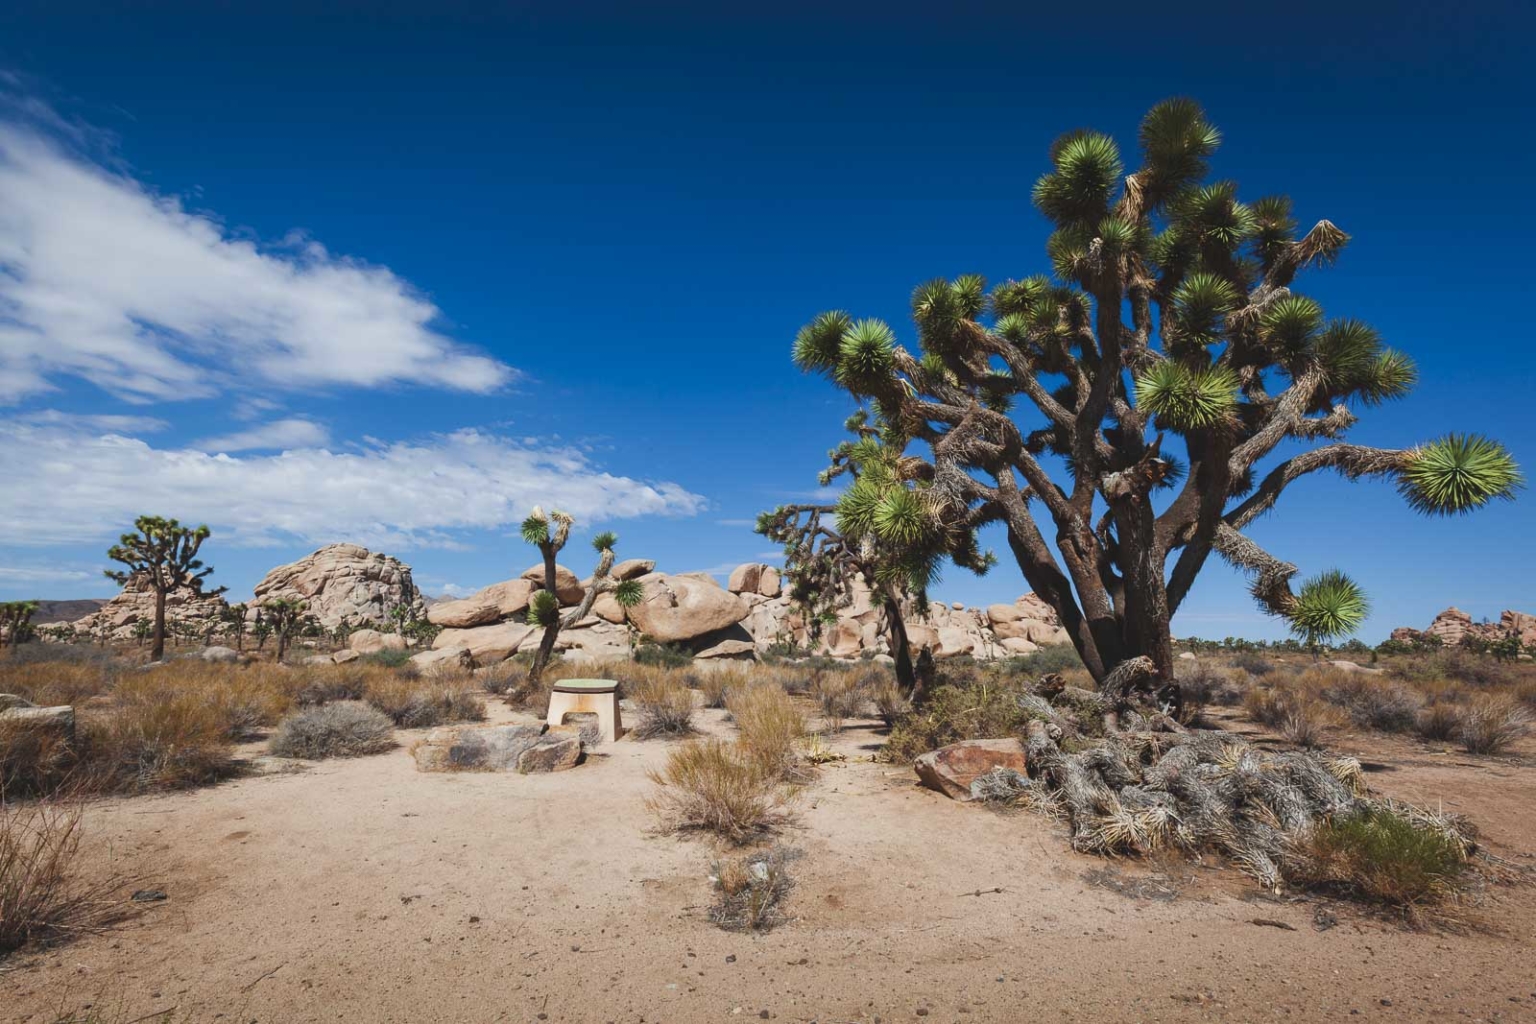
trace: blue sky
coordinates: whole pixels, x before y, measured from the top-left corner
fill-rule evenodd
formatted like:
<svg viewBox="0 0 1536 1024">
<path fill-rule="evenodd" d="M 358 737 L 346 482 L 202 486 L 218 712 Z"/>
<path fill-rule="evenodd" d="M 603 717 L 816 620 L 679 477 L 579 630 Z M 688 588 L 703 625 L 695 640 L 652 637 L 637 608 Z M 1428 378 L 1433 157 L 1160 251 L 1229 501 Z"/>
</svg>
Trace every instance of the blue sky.
<svg viewBox="0 0 1536 1024">
<path fill-rule="evenodd" d="M 244 594 L 266 569 L 331 540 L 354 539 L 404 557 L 428 592 L 466 591 L 512 575 L 534 561 L 512 528 L 534 500 L 571 506 L 584 526 L 616 529 L 623 555 L 653 557 L 668 571 L 717 569 L 772 552 L 749 528 L 756 511 L 809 494 L 851 403 L 788 362 L 794 330 L 823 308 L 886 318 L 905 333 L 909 290 L 925 279 L 977 271 L 993 280 L 1045 271 L 1045 223 L 1027 201 L 1055 135 L 1089 125 L 1131 142 L 1144 109 L 1170 94 L 1197 97 L 1227 136 L 1214 168 L 1251 196 L 1287 191 L 1306 225 L 1327 216 L 1355 236 L 1339 265 L 1300 282 L 1333 315 L 1365 318 L 1418 360 L 1423 382 L 1412 397 L 1364 416 L 1352 439 L 1395 448 L 1457 428 L 1505 441 L 1529 473 L 1536 456 L 1527 396 L 1536 368 L 1529 337 L 1532 126 L 1527 42 L 1536 24 L 1514 4 L 1289 5 L 1281 11 L 1187 4 L 1166 24 L 1144 5 L 1045 16 L 1010 5 L 774 7 L 772 16 L 677 6 L 328 5 L 324 15 L 285 5 L 21 3 L 0 18 L 0 462 L 0 598 L 107 595 L 103 550 L 140 509 L 211 523 L 216 580 Z M 1292 488 L 1278 512 L 1251 529 L 1258 542 L 1310 572 L 1338 565 L 1356 577 L 1375 601 L 1366 640 L 1455 604 L 1479 616 L 1536 605 L 1529 497 L 1458 520 L 1427 520 L 1406 510 L 1390 486 L 1316 477 Z M 1283 636 L 1246 595 L 1241 578 L 1213 562 L 1175 623 L 1176 634 Z M 984 580 L 952 567 L 937 594 L 972 604 L 1011 599 L 1028 587 L 1008 560 Z"/>
</svg>

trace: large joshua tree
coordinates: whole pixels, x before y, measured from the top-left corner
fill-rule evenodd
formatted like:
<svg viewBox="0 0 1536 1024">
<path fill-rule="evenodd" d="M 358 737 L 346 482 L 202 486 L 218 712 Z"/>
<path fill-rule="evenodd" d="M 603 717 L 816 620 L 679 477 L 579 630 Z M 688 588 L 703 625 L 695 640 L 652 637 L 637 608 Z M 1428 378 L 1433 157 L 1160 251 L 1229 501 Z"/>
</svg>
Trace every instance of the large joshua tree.
<svg viewBox="0 0 1536 1024">
<path fill-rule="evenodd" d="M 39 608 L 38 601 L 13 601 L 0 603 L 0 646 L 7 644 L 14 648 L 30 635 L 32 618 Z"/>
<path fill-rule="evenodd" d="M 610 593 L 622 608 L 628 609 L 639 603 L 643 595 L 642 585 L 636 580 L 616 581 L 609 576 L 615 559 L 616 534 L 605 531 L 593 537 L 592 545 L 600 558 L 581 602 L 565 616 L 561 617 L 557 589 L 557 556 L 567 542 L 575 519 L 557 508 L 546 514 L 540 506 L 536 506 L 521 525 L 522 539 L 540 549 L 544 572 L 543 588 L 531 596 L 528 614 L 529 622 L 544 628 L 530 673 L 531 682 L 537 683 L 552 656 L 559 632 L 586 617 L 600 594 Z"/>
<path fill-rule="evenodd" d="M 856 581 L 863 581 L 883 607 L 898 682 L 914 702 L 921 702 L 903 611 L 904 599 L 922 610 L 927 605 L 927 592 L 946 557 L 982 575 L 995 563 L 995 556 L 978 551 L 974 529 L 956 528 L 921 487 L 922 461 L 883 441 L 882 432 L 861 409 L 844 424 L 856 440 L 845 441 L 829 453 L 831 464 L 819 477 L 824 486 L 845 475 L 851 483 L 838 504 L 789 504 L 759 515 L 756 531 L 785 546 L 785 570 L 791 597 L 812 620 L 835 617 L 837 608 L 849 604 Z"/>
<path fill-rule="evenodd" d="M 1055 225 L 1046 247 L 1053 274 L 987 285 L 978 275 L 922 283 L 911 297 L 919 351 L 908 351 L 884 322 L 824 312 L 799 331 L 793 355 L 801 369 L 823 373 L 871 410 L 881 443 L 912 455 L 899 470 L 934 515 L 923 519 L 890 506 L 871 520 L 878 537 L 928 520 L 962 532 L 999 522 L 1027 583 L 1055 609 L 1084 662 L 1107 694 L 1120 701 L 1173 680 L 1169 623 L 1212 553 L 1248 574 L 1258 603 L 1310 640 L 1346 635 L 1364 620 L 1366 602 L 1357 584 L 1333 571 L 1292 588 L 1297 567 L 1265 551 L 1242 531 L 1277 505 L 1292 482 L 1319 471 L 1392 479 L 1411 508 L 1427 514 L 1461 514 L 1514 494 L 1522 478 L 1506 448 L 1481 436 L 1453 434 L 1400 450 L 1345 443 L 1360 409 L 1403 396 L 1416 383 L 1415 365 L 1359 319 L 1329 319 L 1317 302 L 1295 290 L 1299 272 L 1333 263 L 1349 237 L 1326 219 L 1300 234 L 1287 196 L 1240 201 L 1234 182 L 1204 180 L 1221 137 L 1195 102 L 1176 98 L 1153 107 L 1139 128 L 1140 167 L 1126 176 L 1115 140 L 1094 131 L 1071 131 L 1050 148 L 1051 169 L 1034 185 L 1033 202 Z M 1260 463 L 1282 446 L 1302 449 L 1263 470 Z"/>
<path fill-rule="evenodd" d="M 151 660 L 159 660 L 163 656 L 166 631 L 165 615 L 167 595 L 183 586 L 201 590 L 202 581 L 214 570 L 202 563 L 197 556 L 201 546 L 211 532 L 205 524 L 194 528 L 182 527 L 177 520 L 145 515 L 135 519 L 135 532 L 122 534 L 118 544 L 109 549 L 107 557 L 128 567 L 126 571 L 104 570 L 104 576 L 125 587 L 131 578 L 141 575 L 149 581 L 155 596 Z M 224 587 L 208 593 L 221 593 Z"/>
</svg>

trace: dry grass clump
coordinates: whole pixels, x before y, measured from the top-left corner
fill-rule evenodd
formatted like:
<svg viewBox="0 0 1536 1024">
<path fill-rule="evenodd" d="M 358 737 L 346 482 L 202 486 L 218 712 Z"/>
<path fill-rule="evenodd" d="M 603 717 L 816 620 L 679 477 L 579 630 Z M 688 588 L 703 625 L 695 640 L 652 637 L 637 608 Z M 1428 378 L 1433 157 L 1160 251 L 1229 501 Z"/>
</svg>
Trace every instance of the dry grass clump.
<svg viewBox="0 0 1536 1024">
<path fill-rule="evenodd" d="M 52 643 L 27 643 L 0 653 L 0 692 L 18 695 L 40 706 L 79 705 L 91 697 L 108 691 L 117 677 L 129 665 L 125 660 L 114 658 L 109 651 L 100 648 Z"/>
<path fill-rule="evenodd" d="M 1027 700 L 1031 695 L 1027 682 L 1022 677 L 1005 677 L 982 673 L 955 673 L 948 676 L 948 681 L 932 690 L 923 705 L 899 717 L 891 729 L 885 753 L 895 762 L 906 763 L 929 751 L 966 739 L 992 739 L 1016 737 L 1036 714 L 1029 708 Z"/>
<path fill-rule="evenodd" d="M 1294 685 L 1304 693 L 1313 694 L 1344 711 L 1356 727 L 1394 733 L 1409 732 L 1415 728 L 1422 701 L 1417 695 L 1403 686 L 1366 673 L 1341 671 L 1336 669 L 1312 668 L 1303 673 Z"/>
<path fill-rule="evenodd" d="M 1456 737 L 1461 721 L 1461 711 L 1455 704 L 1442 700 L 1435 700 L 1423 707 L 1419 713 L 1416 725 L 1416 732 L 1421 738 L 1431 741 L 1447 741 Z"/>
<path fill-rule="evenodd" d="M 1456 737 L 1467 752 L 1477 754 L 1499 754 L 1528 732 L 1529 714 L 1512 697 L 1488 695 L 1477 699 L 1461 711 L 1456 730 Z"/>
<path fill-rule="evenodd" d="M 893 674 L 884 674 L 870 686 L 869 697 L 874 706 L 878 717 L 889 727 L 911 710 L 910 703 Z"/>
<path fill-rule="evenodd" d="M 0 794 L 23 796 L 53 792 L 63 787 L 78 762 L 78 745 L 56 730 L 37 728 L 17 722 L 0 719 Z"/>
<path fill-rule="evenodd" d="M 1276 684 L 1268 687 L 1256 687 L 1248 691 L 1243 700 L 1243 708 L 1251 719 L 1272 729 L 1289 742 L 1312 750 L 1323 745 L 1328 730 L 1341 724 L 1336 709 L 1295 684 Z"/>
<path fill-rule="evenodd" d="M 649 772 L 649 778 L 661 788 L 647 800 L 647 806 L 675 828 L 710 831 L 730 842 L 742 844 L 772 829 L 785 815 L 786 799 L 777 777 L 764 770 L 764 766 L 738 745 L 717 739 L 691 740 L 672 749 L 662 770 Z"/>
<path fill-rule="evenodd" d="M 859 716 L 870 703 L 870 688 L 874 678 L 859 672 L 818 672 L 812 682 L 810 695 L 818 703 L 825 728 L 833 732 L 841 732 L 845 719 Z"/>
<path fill-rule="evenodd" d="M 1194 721 L 1205 707 L 1212 705 L 1231 706 L 1240 702 L 1246 689 L 1246 675 L 1239 670 L 1229 671 L 1205 661 L 1181 659 L 1175 665 L 1175 677 L 1180 689 L 1183 702 L 1181 720 L 1186 723 Z"/>
<path fill-rule="evenodd" d="M 1275 661 L 1257 652 L 1251 651 L 1243 651 L 1232 655 L 1229 659 L 1230 666 L 1251 676 L 1261 678 L 1271 673 L 1277 667 Z"/>
<path fill-rule="evenodd" d="M 1396 908 L 1413 915 L 1424 905 L 1456 893 L 1468 866 L 1470 843 L 1461 824 L 1420 812 L 1404 812 L 1386 804 L 1363 805 L 1350 813 L 1317 822 L 1293 838 L 1282 864 L 1286 877 L 1297 885 L 1341 891 L 1348 895 Z"/>
<path fill-rule="evenodd" d="M 86 786 L 120 792 L 191 787 L 215 782 L 236 772 L 227 710 L 202 686 L 191 686 L 181 675 L 156 670 L 124 676 L 114 691 L 115 707 L 110 713 L 85 716 L 77 726 L 82 745 L 82 760 L 88 763 Z"/>
<path fill-rule="evenodd" d="M 799 856 L 798 851 L 776 847 L 744 856 L 716 861 L 712 868 L 711 881 L 717 898 L 709 911 L 710 920 L 729 931 L 767 931 L 784 919 L 783 905 L 794 885 L 788 864 Z"/>
<path fill-rule="evenodd" d="M 772 684 L 759 683 L 742 688 L 729 695 L 727 708 L 739 732 L 738 742 L 743 756 L 770 779 L 791 779 L 798 775 L 800 767 L 798 745 L 806 733 L 805 713 L 783 690 Z"/>
<path fill-rule="evenodd" d="M 644 739 L 660 736 L 676 737 L 691 734 L 694 730 L 692 719 L 694 710 L 693 693 L 675 673 L 661 668 L 644 668 L 632 674 L 627 684 L 627 691 L 636 708 L 636 722 L 633 731 L 637 738 Z"/>
<path fill-rule="evenodd" d="M 685 677 L 689 685 L 699 690 L 703 698 L 704 707 L 714 709 L 725 708 L 728 694 L 734 690 L 738 690 L 748 685 L 748 674 L 738 669 L 726 669 L 698 670 L 688 671 Z"/>
<path fill-rule="evenodd" d="M 475 670 L 473 674 L 476 681 L 487 694 L 501 696 L 507 699 L 509 703 L 516 703 L 530 696 L 529 664 L 515 659 L 508 660 Z"/>
<path fill-rule="evenodd" d="M 82 836 L 80 806 L 42 802 L 24 805 L 0 804 L 0 957 L 25 946 L 49 943 L 94 929 L 108 920 L 117 902 L 113 897 L 123 880 L 115 877 L 92 882 L 82 878 L 76 865 Z"/>
<path fill-rule="evenodd" d="M 379 710 L 400 728 L 423 728 L 464 721 L 482 721 L 487 717 L 481 693 L 470 680 L 445 676 L 418 678 L 397 674 L 384 674 L 369 679 L 363 697 L 366 703 Z"/>
<path fill-rule="evenodd" d="M 393 721 L 370 704 L 352 701 L 342 701 L 298 711 L 280 724 L 269 742 L 269 750 L 277 756 L 315 760 L 336 757 L 354 757 L 382 752 L 393 746 Z"/>
<path fill-rule="evenodd" d="M 1536 667 L 1529 663 L 1502 662 L 1489 656 L 1458 648 L 1448 648 L 1427 654 L 1391 658 L 1383 665 L 1388 675 L 1415 684 L 1451 680 L 1474 688 L 1511 690 L 1536 680 Z"/>
</svg>

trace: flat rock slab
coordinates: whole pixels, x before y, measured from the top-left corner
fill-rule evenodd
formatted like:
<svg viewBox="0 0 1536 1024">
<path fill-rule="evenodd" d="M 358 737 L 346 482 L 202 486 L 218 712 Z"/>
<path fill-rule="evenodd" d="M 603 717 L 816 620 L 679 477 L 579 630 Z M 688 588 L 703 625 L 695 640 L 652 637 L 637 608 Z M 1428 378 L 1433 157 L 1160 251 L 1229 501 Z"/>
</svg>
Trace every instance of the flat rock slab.
<svg viewBox="0 0 1536 1024">
<path fill-rule="evenodd" d="M 38 732 L 48 732 L 72 739 L 75 731 L 75 710 L 71 705 L 49 707 L 15 706 L 0 712 L 0 724 Z"/>
<path fill-rule="evenodd" d="M 511 725 L 507 726 L 456 727 L 435 729 L 410 749 L 419 771 L 474 771 L 527 773 L 560 771 L 575 767 L 581 757 L 584 743 L 571 731 L 547 732 L 542 725 Z"/>
<path fill-rule="evenodd" d="M 1019 739 L 980 739 L 962 741 L 922 755 L 913 764 L 921 783 L 955 800 L 966 801 L 973 799 L 971 783 L 981 776 L 997 768 L 1007 768 L 1023 773 L 1026 768 L 1025 749 Z"/>
</svg>

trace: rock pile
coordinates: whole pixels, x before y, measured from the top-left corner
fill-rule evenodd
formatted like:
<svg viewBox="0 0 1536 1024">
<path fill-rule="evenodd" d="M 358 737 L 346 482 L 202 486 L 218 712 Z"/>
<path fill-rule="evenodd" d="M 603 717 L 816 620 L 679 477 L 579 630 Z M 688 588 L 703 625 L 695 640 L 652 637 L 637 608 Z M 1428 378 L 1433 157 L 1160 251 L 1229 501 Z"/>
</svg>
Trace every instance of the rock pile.
<svg viewBox="0 0 1536 1024">
<path fill-rule="evenodd" d="M 140 621 L 154 622 L 155 592 L 148 575 L 134 573 L 120 593 L 102 605 L 98 610 L 75 621 L 75 628 L 82 633 L 98 636 L 103 631 L 113 640 L 133 639 L 135 625 Z M 217 621 L 227 604 L 222 596 L 203 592 L 200 585 L 180 588 L 167 594 L 165 617 L 168 624 L 174 621 L 191 622 L 206 627 Z"/>
<path fill-rule="evenodd" d="M 1453 606 L 1438 614 L 1427 629 L 1422 631 L 1407 627 L 1395 628 L 1390 636 L 1394 640 L 1410 642 L 1426 637 L 1436 637 L 1444 646 L 1457 646 L 1468 638 L 1490 642 L 1499 640 L 1512 635 L 1518 636 L 1523 644 L 1536 645 L 1536 616 L 1512 610 L 1504 610 L 1498 622 L 1475 623 L 1471 615 Z"/>
<path fill-rule="evenodd" d="M 412 579 L 410 567 L 393 557 L 354 544 L 340 543 L 328 545 L 297 561 L 273 569 L 254 587 L 255 605 L 271 598 L 297 598 L 307 602 L 307 613 L 316 617 L 328 630 L 342 625 L 389 624 L 392 610 L 403 605 L 414 618 L 424 616 L 426 608 Z"/>
</svg>

